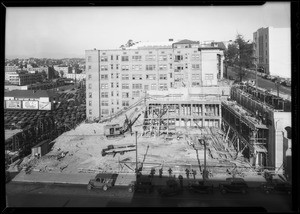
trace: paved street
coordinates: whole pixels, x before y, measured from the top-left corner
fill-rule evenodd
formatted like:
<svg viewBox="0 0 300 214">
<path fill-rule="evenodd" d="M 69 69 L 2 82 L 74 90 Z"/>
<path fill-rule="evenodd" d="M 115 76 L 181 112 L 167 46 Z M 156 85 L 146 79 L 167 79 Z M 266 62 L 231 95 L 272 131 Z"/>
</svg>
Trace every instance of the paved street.
<svg viewBox="0 0 300 214">
<path fill-rule="evenodd" d="M 265 79 L 258 76 L 258 87 L 259 87 L 272 90 L 276 92 L 277 92 L 277 87 L 276 89 L 275 83 L 270 80 Z M 279 90 L 282 93 L 291 95 L 291 88 L 280 85 Z M 238 79 L 237 73 L 235 73 L 232 68 L 233 67 L 228 67 L 228 76 L 232 76 L 234 79 Z M 251 79 L 255 80 L 256 76 L 255 77 L 255 73 L 247 72 L 247 76 L 243 79 L 246 80 Z"/>
<path fill-rule="evenodd" d="M 151 194 L 139 193 L 129 193 L 126 187 L 114 187 L 105 192 L 99 189 L 87 190 L 86 185 L 48 184 L 39 184 L 15 182 L 11 182 L 6 185 L 6 191 L 8 202 L 8 207 L 118 207 L 122 206 L 127 207 L 142 207 L 146 206 L 153 207 L 165 207 L 169 206 L 176 207 L 258 207 L 263 207 L 268 210 L 266 211 L 287 212 L 291 211 L 291 196 L 283 194 L 276 194 L 266 195 L 253 188 L 250 189 L 248 195 L 236 194 L 230 194 L 222 195 L 215 187 L 213 195 L 203 194 L 191 193 L 186 190 L 180 195 L 171 197 L 160 197 L 158 194 L 156 188 Z"/>
</svg>

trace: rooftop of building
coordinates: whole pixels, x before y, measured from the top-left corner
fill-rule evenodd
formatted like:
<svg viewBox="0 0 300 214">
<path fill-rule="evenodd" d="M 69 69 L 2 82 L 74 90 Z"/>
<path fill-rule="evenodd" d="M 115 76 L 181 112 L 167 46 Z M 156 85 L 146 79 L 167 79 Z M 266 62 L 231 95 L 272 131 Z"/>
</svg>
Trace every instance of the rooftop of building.
<svg viewBox="0 0 300 214">
<path fill-rule="evenodd" d="M 226 47 L 223 42 L 213 42 L 213 41 L 207 44 L 203 44 L 198 41 L 194 41 L 186 39 L 180 40 L 169 39 L 168 41 L 163 41 L 157 42 L 153 41 L 149 41 L 141 42 L 143 41 L 135 42 L 134 41 L 133 45 L 128 47 L 129 46 L 124 45 L 123 48 L 107 49 L 101 51 L 112 50 L 122 50 L 151 49 L 160 48 L 160 49 L 164 48 L 168 49 L 172 49 L 174 44 L 196 44 L 198 45 L 200 49 L 225 49 Z M 91 50 L 98 51 L 101 49 L 97 49 L 95 48 Z"/>
<path fill-rule="evenodd" d="M 172 44 L 199 44 L 199 41 L 194 41 L 186 39 L 182 40 L 181 40 L 177 42 L 176 42 Z"/>
<path fill-rule="evenodd" d="M 145 42 L 138 42 L 134 44 L 135 45 L 129 47 L 125 47 L 125 49 L 135 49 L 152 48 L 172 48 L 172 43 L 173 45 L 174 41 L 158 42 L 151 42 L 147 41 Z"/>
<path fill-rule="evenodd" d="M 5 135 L 4 133 L 5 137 L 5 141 L 6 140 L 10 138 L 20 132 L 22 132 L 22 129 L 15 129 L 13 130 L 5 129 Z"/>
<path fill-rule="evenodd" d="M 13 91 L 5 92 L 5 97 L 23 98 L 32 98 L 49 97 L 53 97 L 58 96 L 58 94 L 52 91 L 42 90 L 11 90 Z"/>
</svg>

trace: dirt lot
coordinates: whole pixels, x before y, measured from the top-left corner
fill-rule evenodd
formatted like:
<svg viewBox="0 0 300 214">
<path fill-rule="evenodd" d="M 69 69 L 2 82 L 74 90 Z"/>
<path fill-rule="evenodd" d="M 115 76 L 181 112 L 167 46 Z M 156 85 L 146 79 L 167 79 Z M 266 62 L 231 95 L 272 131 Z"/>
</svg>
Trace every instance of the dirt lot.
<svg viewBox="0 0 300 214">
<path fill-rule="evenodd" d="M 103 128 L 105 124 L 94 123 L 88 124 L 83 123 L 74 130 L 65 133 L 56 139 L 51 151 L 46 155 L 39 159 L 35 159 L 31 162 L 34 170 L 39 171 L 70 173 L 74 173 L 90 171 L 109 172 L 133 172 L 135 168 L 135 163 L 136 155 L 135 151 L 131 151 L 124 154 L 108 155 L 102 157 L 101 151 L 109 145 L 123 145 L 131 144 L 135 145 L 135 134 L 126 134 L 125 137 L 111 139 L 107 139 L 103 134 Z M 138 163 L 144 162 L 144 166 L 143 170 L 147 172 L 153 167 L 157 170 L 162 167 L 166 170 L 170 167 L 175 171 L 184 171 L 185 168 L 192 168 L 199 169 L 196 150 L 188 143 L 185 137 L 179 140 L 175 139 L 167 141 L 162 137 L 158 137 L 146 138 L 138 134 L 137 140 L 138 150 Z M 208 152 L 207 157 L 207 162 L 208 166 L 217 165 L 221 162 L 216 159 L 212 159 Z M 199 150 L 197 155 L 202 166 L 203 165 L 204 155 L 203 150 Z M 141 132 L 141 127 L 136 127 L 132 130 Z M 66 154 L 63 158 L 57 159 L 62 152 Z M 227 162 L 227 165 L 234 167 L 235 166 Z M 123 161 L 126 163 L 119 163 Z"/>
</svg>

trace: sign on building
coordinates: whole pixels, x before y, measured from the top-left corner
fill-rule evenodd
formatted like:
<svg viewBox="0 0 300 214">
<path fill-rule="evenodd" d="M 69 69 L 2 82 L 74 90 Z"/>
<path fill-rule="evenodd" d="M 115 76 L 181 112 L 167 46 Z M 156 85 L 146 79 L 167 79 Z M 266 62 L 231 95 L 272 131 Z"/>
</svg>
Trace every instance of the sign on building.
<svg viewBox="0 0 300 214">
<path fill-rule="evenodd" d="M 51 110 L 51 102 L 39 102 L 39 110 Z"/>
<path fill-rule="evenodd" d="M 9 100 L 7 100 L 6 103 L 6 108 L 11 109 L 21 109 L 21 101 Z"/>
<path fill-rule="evenodd" d="M 38 109 L 39 105 L 38 107 L 38 101 L 23 101 L 23 109 Z"/>
</svg>

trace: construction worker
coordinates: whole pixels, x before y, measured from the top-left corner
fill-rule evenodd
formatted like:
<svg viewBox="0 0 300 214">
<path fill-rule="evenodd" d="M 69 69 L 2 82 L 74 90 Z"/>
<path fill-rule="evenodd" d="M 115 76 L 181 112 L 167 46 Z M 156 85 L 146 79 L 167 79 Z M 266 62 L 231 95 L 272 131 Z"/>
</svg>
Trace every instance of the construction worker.
<svg viewBox="0 0 300 214">
<path fill-rule="evenodd" d="M 172 173 L 172 169 L 170 167 L 168 171 L 169 173 L 169 177 L 171 177 Z"/>
<path fill-rule="evenodd" d="M 163 168 L 160 168 L 159 171 L 159 178 L 162 178 L 163 170 Z"/>
<path fill-rule="evenodd" d="M 189 169 L 186 168 L 185 172 L 186 172 L 187 179 L 189 179 L 189 175 L 190 173 Z"/>
<path fill-rule="evenodd" d="M 181 189 L 182 187 L 183 189 L 183 177 L 184 176 L 180 175 L 178 177 Z"/>
<path fill-rule="evenodd" d="M 193 179 L 194 177 L 194 180 L 197 173 L 195 172 L 197 171 L 192 169 Z"/>
</svg>

